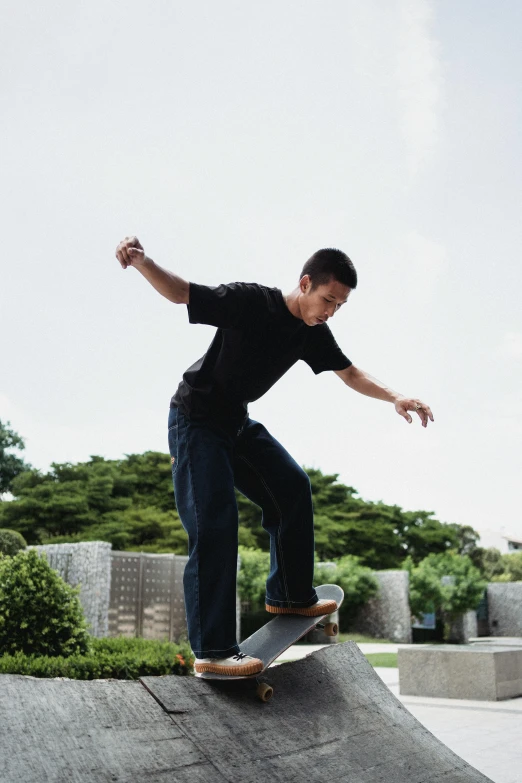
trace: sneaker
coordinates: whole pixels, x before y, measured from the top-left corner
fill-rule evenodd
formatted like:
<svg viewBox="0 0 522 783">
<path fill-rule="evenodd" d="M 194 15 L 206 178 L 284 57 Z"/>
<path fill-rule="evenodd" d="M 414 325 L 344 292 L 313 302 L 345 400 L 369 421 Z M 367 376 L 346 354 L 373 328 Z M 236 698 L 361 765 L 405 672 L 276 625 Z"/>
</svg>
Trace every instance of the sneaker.
<svg viewBox="0 0 522 783">
<path fill-rule="evenodd" d="M 196 658 L 194 666 L 196 673 L 217 673 L 227 675 L 249 675 L 259 673 L 263 668 L 263 664 L 261 660 L 242 653 L 239 653 L 227 658 L 206 658 L 200 659 Z"/>
<path fill-rule="evenodd" d="M 338 609 L 336 601 L 327 599 L 320 599 L 318 602 L 308 607 L 303 608 L 291 607 L 277 607 L 266 604 L 265 607 L 269 613 L 280 614 L 294 614 L 308 616 L 330 615 Z"/>
</svg>

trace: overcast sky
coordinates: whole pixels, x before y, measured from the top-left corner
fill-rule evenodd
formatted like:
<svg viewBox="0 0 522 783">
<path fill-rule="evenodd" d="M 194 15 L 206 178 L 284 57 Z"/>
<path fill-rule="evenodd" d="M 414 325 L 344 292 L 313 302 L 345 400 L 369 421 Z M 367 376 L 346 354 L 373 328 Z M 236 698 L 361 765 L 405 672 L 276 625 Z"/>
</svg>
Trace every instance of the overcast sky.
<svg viewBox="0 0 522 783">
<path fill-rule="evenodd" d="M 336 474 L 366 498 L 434 512 L 440 520 L 522 534 L 521 139 L 522 4 L 517 0 L 440 0 L 266 0 L 262 3 L 160 0 L 18 3 L 5 4 L 0 37 L 1 352 L 0 417 L 26 440 L 25 460 L 45 472 L 52 462 L 83 461 L 96 454 L 112 459 L 147 450 L 167 451 L 168 404 L 186 368 L 204 353 L 215 330 L 188 323 L 186 307 L 165 301 L 134 269 L 122 270 L 113 253 L 120 239 L 135 233 L 154 261 L 192 281 L 210 285 L 239 280 L 293 290 L 304 261 L 320 247 L 340 247 L 354 260 L 360 284 L 330 325 L 338 343 L 354 363 L 406 395 L 418 396 L 433 407 L 434 425 L 407 424 L 388 404 L 351 392 L 334 373 L 315 374 L 301 361 L 249 411 L 281 441 L 299 463 Z"/>
</svg>

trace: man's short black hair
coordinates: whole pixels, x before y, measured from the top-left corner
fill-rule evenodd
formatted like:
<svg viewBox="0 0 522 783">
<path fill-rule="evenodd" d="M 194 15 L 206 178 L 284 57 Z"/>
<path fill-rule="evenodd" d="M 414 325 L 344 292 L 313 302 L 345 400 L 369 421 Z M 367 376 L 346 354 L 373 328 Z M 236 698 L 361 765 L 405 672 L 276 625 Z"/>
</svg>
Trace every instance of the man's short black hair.
<svg viewBox="0 0 522 783">
<path fill-rule="evenodd" d="M 316 251 L 308 260 L 305 264 L 301 273 L 300 279 L 305 275 L 309 275 L 311 280 L 313 290 L 320 285 L 329 283 L 332 278 L 351 289 L 355 289 L 357 285 L 357 274 L 353 264 L 349 257 L 343 252 L 337 249 L 329 248 Z"/>
</svg>

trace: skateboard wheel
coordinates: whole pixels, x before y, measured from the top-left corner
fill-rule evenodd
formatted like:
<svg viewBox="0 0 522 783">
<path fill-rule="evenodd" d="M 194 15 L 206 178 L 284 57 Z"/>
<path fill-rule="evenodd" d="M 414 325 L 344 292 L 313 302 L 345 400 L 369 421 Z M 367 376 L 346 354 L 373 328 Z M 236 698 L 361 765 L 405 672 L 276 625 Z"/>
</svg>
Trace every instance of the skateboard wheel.
<svg viewBox="0 0 522 783">
<path fill-rule="evenodd" d="M 268 702 L 272 698 L 273 694 L 273 688 L 266 683 L 260 683 L 257 688 L 257 694 L 260 699 L 264 702 Z"/>
<path fill-rule="evenodd" d="M 330 637 L 337 636 L 339 631 L 337 623 L 327 623 L 324 627 L 324 631 L 325 635 Z"/>
</svg>

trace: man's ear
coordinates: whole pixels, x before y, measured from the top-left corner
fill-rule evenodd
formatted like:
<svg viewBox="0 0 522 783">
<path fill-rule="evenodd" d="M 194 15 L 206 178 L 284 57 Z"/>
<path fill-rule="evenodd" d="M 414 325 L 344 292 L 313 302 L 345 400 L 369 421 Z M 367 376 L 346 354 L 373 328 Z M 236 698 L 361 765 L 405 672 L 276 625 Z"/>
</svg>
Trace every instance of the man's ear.
<svg viewBox="0 0 522 783">
<path fill-rule="evenodd" d="M 310 276 L 307 274 L 301 278 L 300 283 L 300 288 L 303 294 L 304 293 L 305 293 L 310 289 L 311 285 L 311 280 Z"/>
</svg>

